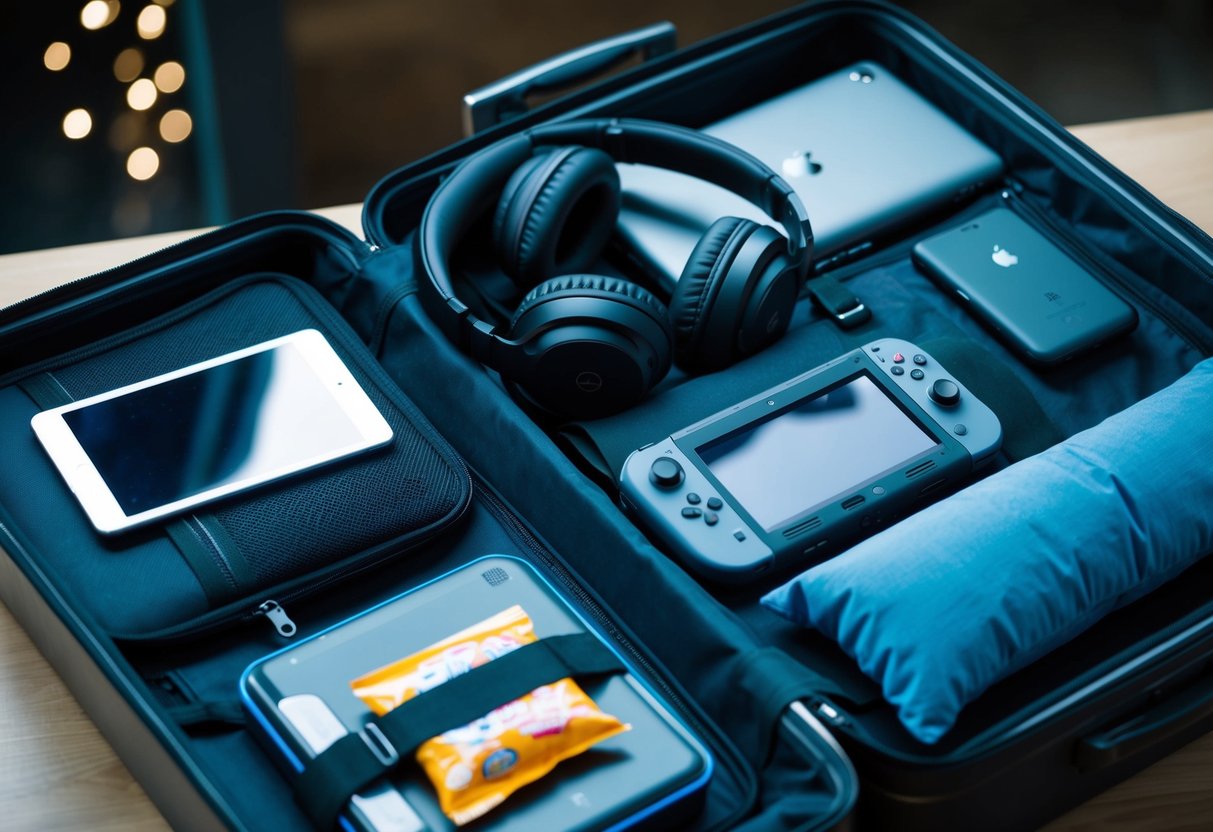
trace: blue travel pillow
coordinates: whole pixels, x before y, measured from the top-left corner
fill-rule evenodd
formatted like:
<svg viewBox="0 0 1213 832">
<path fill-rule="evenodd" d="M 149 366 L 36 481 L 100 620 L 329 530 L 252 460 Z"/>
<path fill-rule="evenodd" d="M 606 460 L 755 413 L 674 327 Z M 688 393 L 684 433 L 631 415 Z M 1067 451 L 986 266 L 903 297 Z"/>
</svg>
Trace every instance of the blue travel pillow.
<svg viewBox="0 0 1213 832">
<path fill-rule="evenodd" d="M 936 743 L 953 725 L 961 709 L 997 681 L 1066 642 L 1110 612 L 1144 595 L 1213 550 L 1213 359 L 1207 359 L 1170 386 L 1084 432 L 1001 471 L 811 569 L 761 599 L 766 606 L 837 641 L 880 686 L 909 732 L 923 743 Z"/>
</svg>

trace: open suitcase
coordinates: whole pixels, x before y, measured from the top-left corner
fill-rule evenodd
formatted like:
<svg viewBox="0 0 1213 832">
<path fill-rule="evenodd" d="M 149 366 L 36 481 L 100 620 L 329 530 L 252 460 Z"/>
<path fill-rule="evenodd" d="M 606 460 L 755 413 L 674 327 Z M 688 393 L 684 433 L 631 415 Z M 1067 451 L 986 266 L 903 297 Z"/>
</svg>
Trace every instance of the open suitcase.
<svg viewBox="0 0 1213 832">
<path fill-rule="evenodd" d="M 1094 261 L 1138 310 L 1139 327 L 1094 360 L 1076 360 L 1041 377 L 1019 374 L 1063 438 L 1172 383 L 1213 350 L 1213 242 L 1076 141 L 1023 97 L 907 14 L 874 2 L 814 3 L 650 62 L 521 115 L 509 94 L 477 105 L 513 117 L 387 176 L 368 195 L 363 218 L 368 243 L 317 217 L 289 212 L 254 217 L 0 311 L 0 415 L 6 437 L 37 410 L 310 325 L 331 333 L 409 447 L 351 473 L 277 487 L 114 543 L 100 543 L 30 438 L 6 442 L 0 506 L 2 596 L 171 822 L 186 828 L 306 826 L 289 784 L 247 731 L 238 706 L 237 683 L 245 666 L 289 643 L 287 633 L 311 635 L 485 555 L 513 554 L 566 594 L 636 674 L 705 745 L 715 764 L 700 810 L 684 828 L 828 828 L 852 822 L 873 828 L 1021 828 L 1039 824 L 1147 765 L 1213 726 L 1213 604 L 1205 588 L 1213 562 L 1204 562 L 991 688 L 968 707 L 944 742 L 926 747 L 907 734 L 873 685 L 836 646 L 797 630 L 758 605 L 755 595 L 701 583 L 658 549 L 620 508 L 612 483 L 583 451 L 596 425 L 540 425 L 480 366 L 447 340 L 420 300 L 413 236 L 439 179 L 468 154 L 535 123 L 577 117 L 650 118 L 698 127 L 861 59 L 887 67 L 998 153 L 1006 165 L 1003 180 L 877 247 L 831 263 L 828 272 L 871 306 L 872 320 L 846 332 L 803 297 L 784 343 L 805 351 L 805 369 L 856 344 L 892 335 L 912 340 L 959 334 L 1011 366 L 1016 361 L 964 313 L 943 307 L 910 262 L 913 242 L 995 205 L 1007 205 Z M 743 362 L 714 376 L 741 391 L 761 389 Z M 1023 456 L 1043 447 L 1002 415 L 1009 439 Z M 674 376 L 649 395 L 675 396 L 687 377 Z"/>
</svg>

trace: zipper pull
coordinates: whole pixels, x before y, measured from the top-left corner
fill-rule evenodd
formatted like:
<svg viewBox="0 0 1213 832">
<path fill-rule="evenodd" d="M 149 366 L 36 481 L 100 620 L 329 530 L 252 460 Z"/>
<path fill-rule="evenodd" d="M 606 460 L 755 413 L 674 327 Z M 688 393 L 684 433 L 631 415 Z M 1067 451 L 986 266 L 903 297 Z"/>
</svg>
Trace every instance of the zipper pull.
<svg viewBox="0 0 1213 832">
<path fill-rule="evenodd" d="M 297 627 L 280 604 L 274 600 L 267 600 L 258 607 L 254 614 L 267 616 L 279 635 L 285 638 L 292 638 L 297 632 Z"/>
</svg>

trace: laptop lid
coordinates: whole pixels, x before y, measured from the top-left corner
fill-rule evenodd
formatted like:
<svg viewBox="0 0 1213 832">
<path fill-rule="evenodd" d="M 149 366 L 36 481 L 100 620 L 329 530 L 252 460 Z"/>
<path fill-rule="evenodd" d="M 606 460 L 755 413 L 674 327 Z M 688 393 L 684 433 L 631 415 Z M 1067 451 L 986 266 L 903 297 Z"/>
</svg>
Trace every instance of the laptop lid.
<svg viewBox="0 0 1213 832">
<path fill-rule="evenodd" d="M 965 196 L 1000 175 L 1002 159 L 878 63 L 864 60 L 702 128 L 705 132 L 743 148 L 780 173 L 799 194 L 807 208 L 815 237 L 814 255 L 817 260 L 885 234 L 912 218 Z M 641 165 L 619 165 L 624 194 L 618 231 L 633 254 L 669 288 L 677 279 L 700 235 L 719 216 L 739 216 L 772 225 L 771 219 L 745 200 L 723 189 L 690 176 Z"/>
</svg>

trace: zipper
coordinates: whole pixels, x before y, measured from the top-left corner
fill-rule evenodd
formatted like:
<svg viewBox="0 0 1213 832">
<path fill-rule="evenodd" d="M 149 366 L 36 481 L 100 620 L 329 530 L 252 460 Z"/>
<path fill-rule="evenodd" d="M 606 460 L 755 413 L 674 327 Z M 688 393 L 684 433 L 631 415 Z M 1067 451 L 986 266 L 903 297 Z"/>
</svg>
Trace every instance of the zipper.
<svg viewBox="0 0 1213 832">
<path fill-rule="evenodd" d="M 275 593 L 273 599 L 268 598 L 250 610 L 214 611 L 224 613 L 204 623 L 170 628 L 153 634 L 124 639 L 137 642 L 171 641 L 179 637 L 191 639 L 226 628 L 230 625 L 250 622 L 265 616 L 280 634 L 289 637 L 295 633 L 284 633 L 279 627 L 280 620 L 295 626 L 285 611 L 285 604 L 304 598 L 331 585 L 343 582 L 365 571 L 375 568 L 388 558 L 402 555 L 427 543 L 435 535 L 455 524 L 465 515 L 471 503 L 470 499 L 463 504 L 458 513 L 443 522 L 440 528 L 399 548 L 388 545 L 363 553 L 358 562 L 334 571 L 317 580 L 305 582 L 299 586 Z M 468 482 L 469 492 L 475 488 L 470 483 L 471 477 L 461 459 L 455 457 Z"/>
<path fill-rule="evenodd" d="M 1045 227 L 1048 232 L 1066 245 L 1067 252 L 1081 261 L 1097 278 L 1113 283 L 1120 292 L 1131 297 L 1136 304 L 1164 323 L 1190 347 L 1203 355 L 1213 352 L 1213 346 L 1207 336 L 1173 314 L 1154 298 L 1140 290 L 1133 281 L 1124 275 L 1122 268 L 1083 243 L 1074 232 L 1055 220 L 1045 211 L 1022 196 L 1025 187 L 1018 181 L 1011 179 L 1008 187 L 1000 194 L 1004 205 L 1020 216 Z"/>
<path fill-rule="evenodd" d="M 253 616 L 265 616 L 274 627 L 280 637 L 291 638 L 297 634 L 298 628 L 278 601 L 271 599 L 260 604 L 254 612 Z"/>
</svg>

